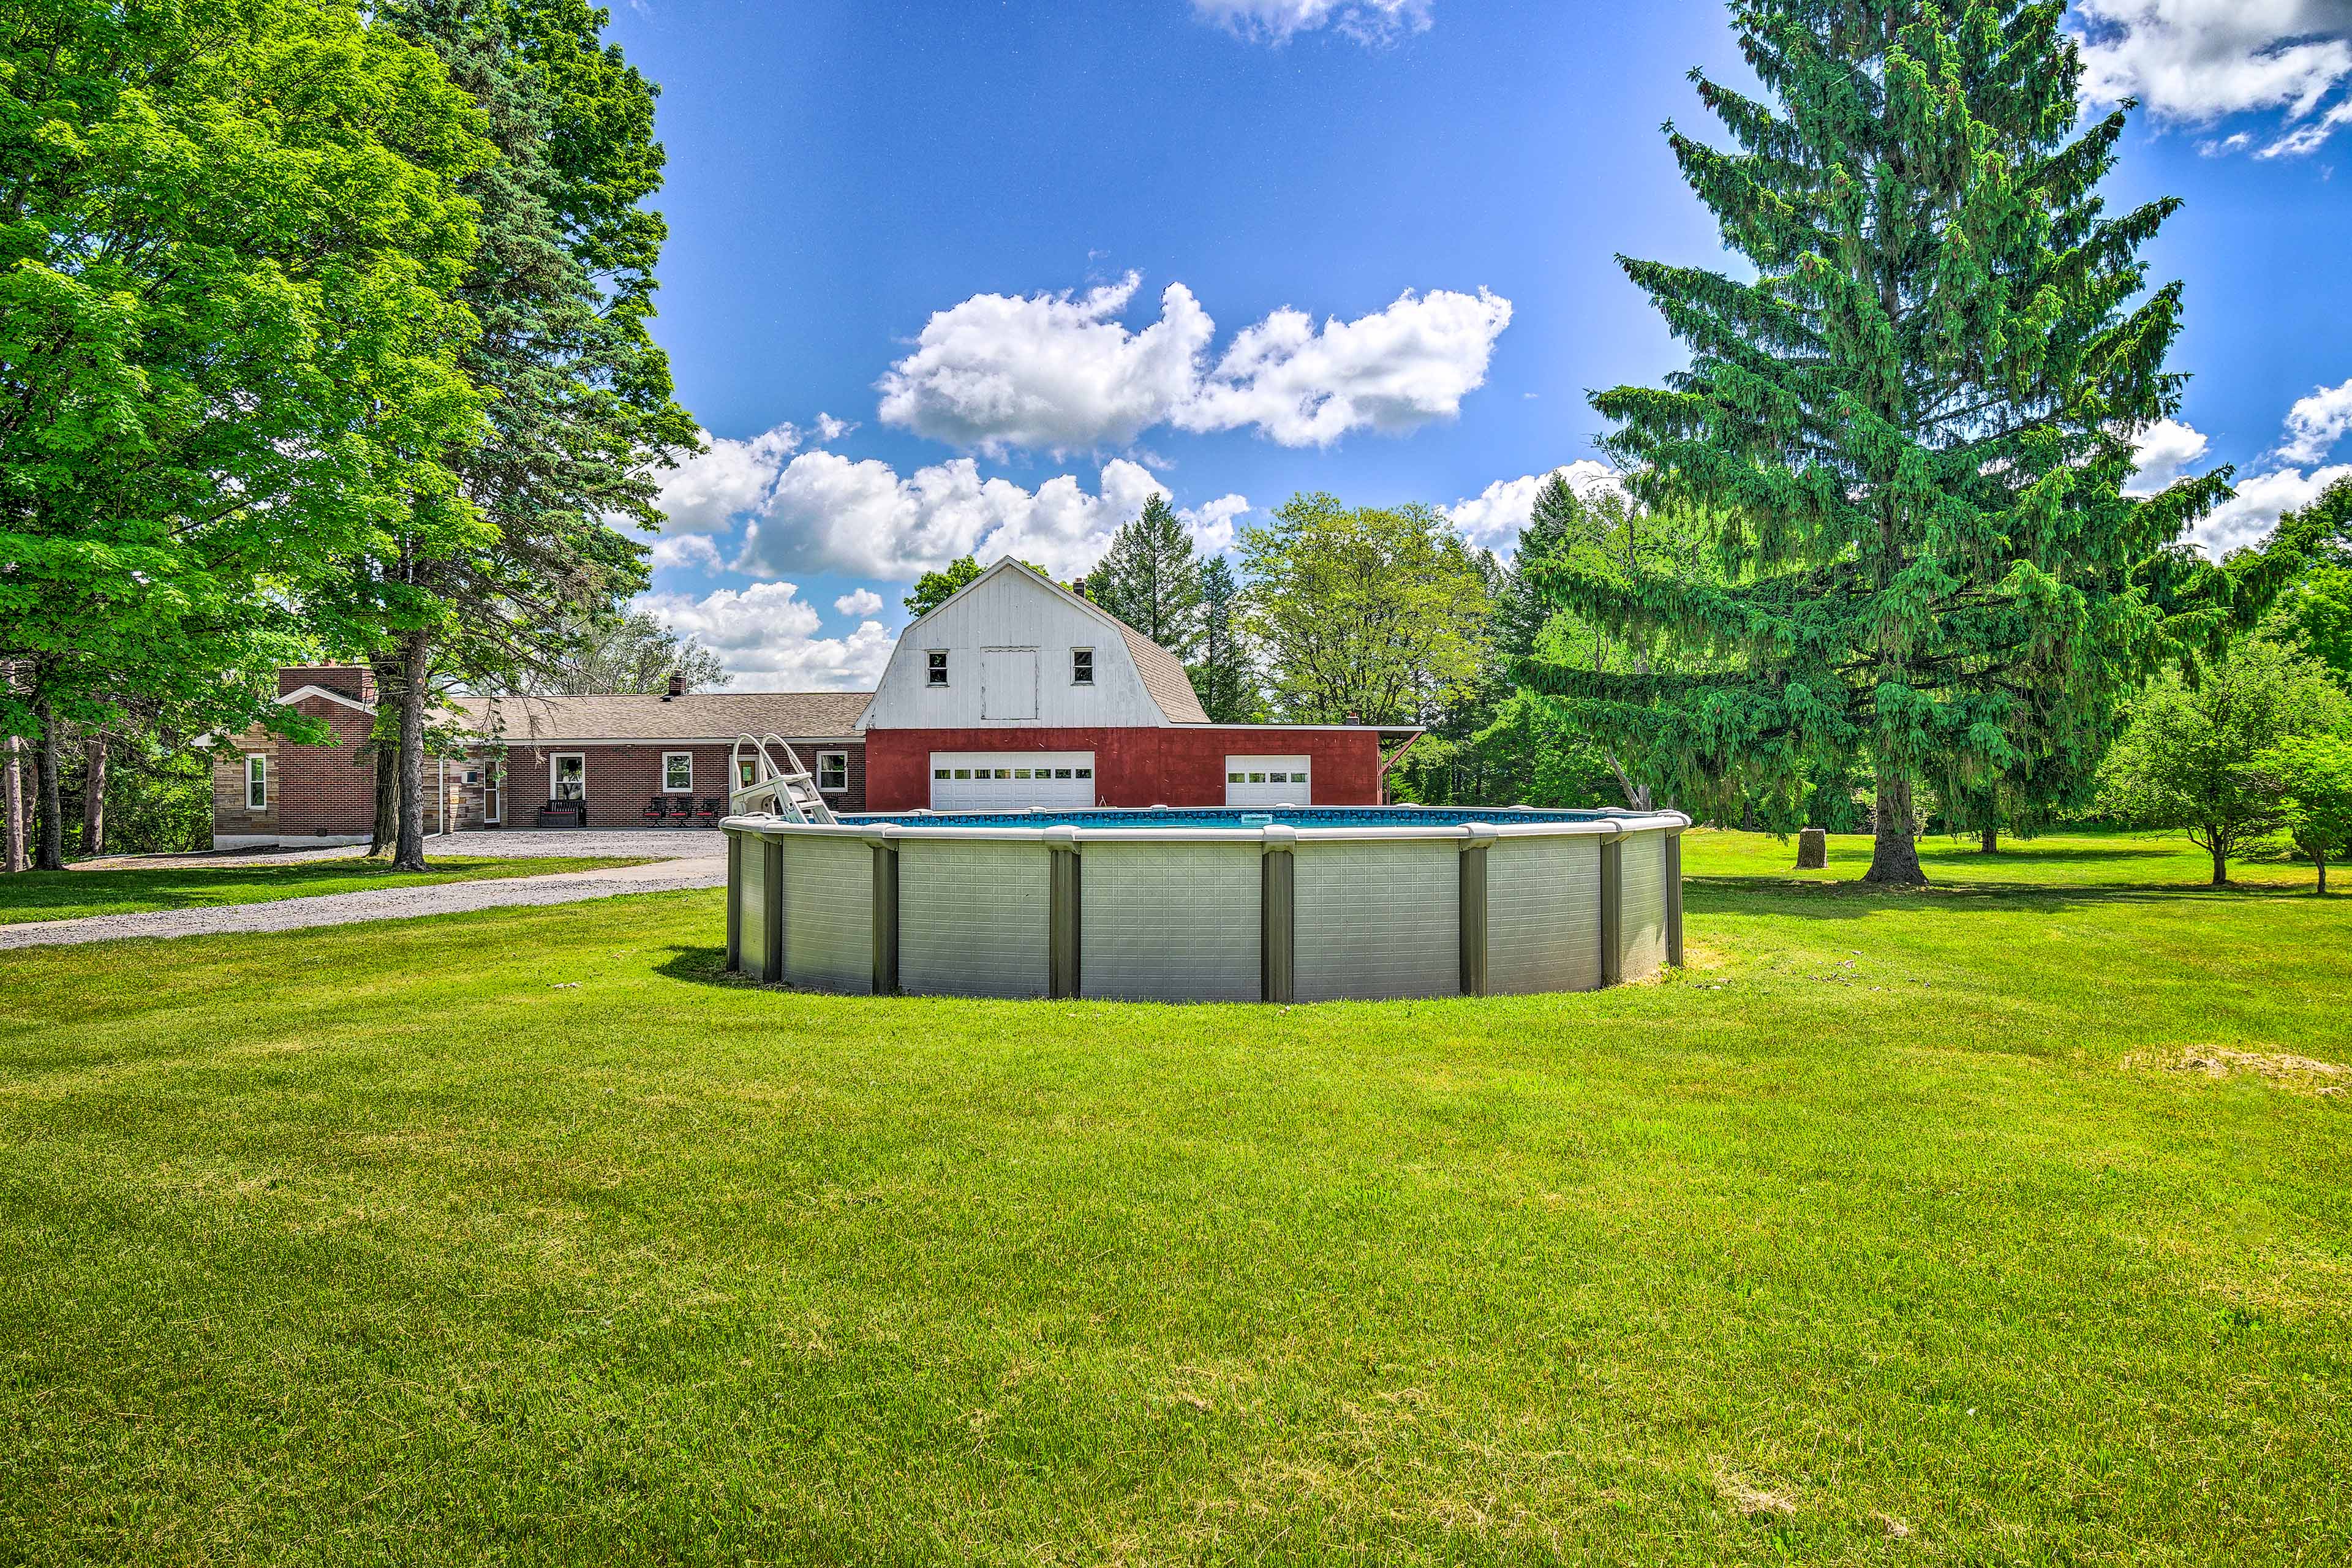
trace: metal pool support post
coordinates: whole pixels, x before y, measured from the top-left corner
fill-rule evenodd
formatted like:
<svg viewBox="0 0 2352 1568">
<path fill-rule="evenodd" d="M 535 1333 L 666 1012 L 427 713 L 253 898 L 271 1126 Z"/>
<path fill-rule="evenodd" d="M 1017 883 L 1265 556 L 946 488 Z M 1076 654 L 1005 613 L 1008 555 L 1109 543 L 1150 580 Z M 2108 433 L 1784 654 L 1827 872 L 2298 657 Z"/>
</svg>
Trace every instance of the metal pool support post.
<svg viewBox="0 0 2352 1568">
<path fill-rule="evenodd" d="M 1080 952 L 1082 866 L 1075 827 L 1058 825 L 1045 830 L 1045 840 L 1050 855 L 1049 930 L 1049 997 L 1056 999 L 1075 998 L 1081 994 Z"/>
<path fill-rule="evenodd" d="M 1290 1004 L 1296 993 L 1296 828 L 1276 823 L 1262 828 L 1261 931 L 1261 1001 Z"/>
<path fill-rule="evenodd" d="M 762 858 L 762 899 L 763 902 L 761 969 L 759 977 L 764 984 L 780 984 L 784 981 L 785 921 L 788 917 L 785 892 L 784 854 L 782 841 L 762 837 L 758 844 Z"/>
<path fill-rule="evenodd" d="M 872 855 L 871 989 L 878 996 L 899 993 L 899 852 L 892 840 L 893 829 L 887 826 L 868 837 Z"/>
<path fill-rule="evenodd" d="M 725 960 L 725 969 L 730 973 L 739 973 L 742 970 L 741 952 L 741 909 L 743 840 L 741 833 L 730 829 L 727 833 L 728 889 Z"/>
<path fill-rule="evenodd" d="M 1464 995 L 1483 996 L 1488 994 L 1488 939 L 1487 878 L 1489 847 L 1498 837 L 1494 826 L 1473 822 L 1463 826 L 1464 839 L 1460 852 L 1458 911 L 1461 991 Z"/>
<path fill-rule="evenodd" d="M 1623 976 L 1623 893 L 1622 830 L 1612 824 L 1612 833 L 1601 842 L 1600 853 L 1600 984 L 1603 989 L 1620 984 Z"/>
<path fill-rule="evenodd" d="M 1682 870 L 1681 828 L 1668 828 L 1664 842 L 1664 880 L 1666 961 L 1671 967 L 1681 968 L 1685 963 Z"/>
</svg>

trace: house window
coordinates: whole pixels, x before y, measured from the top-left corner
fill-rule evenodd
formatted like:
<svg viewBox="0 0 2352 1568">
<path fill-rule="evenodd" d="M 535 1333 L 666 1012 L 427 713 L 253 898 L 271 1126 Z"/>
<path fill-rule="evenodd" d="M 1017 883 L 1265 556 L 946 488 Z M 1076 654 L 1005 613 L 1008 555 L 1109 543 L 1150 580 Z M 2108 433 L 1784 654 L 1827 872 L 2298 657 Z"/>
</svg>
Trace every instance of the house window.
<svg viewBox="0 0 2352 1568">
<path fill-rule="evenodd" d="M 585 801 L 585 762 L 584 753 L 554 754 L 551 759 L 551 799 L 558 801 Z"/>
<path fill-rule="evenodd" d="M 663 755 L 663 792 L 670 794 L 691 794 L 693 787 L 693 759 L 691 752 L 665 752 Z"/>
<path fill-rule="evenodd" d="M 949 683 L 948 652 L 944 650 L 930 650 L 926 653 L 928 685 L 933 687 L 946 687 Z"/>
<path fill-rule="evenodd" d="M 268 760 L 265 754 L 248 754 L 246 758 L 246 789 L 247 808 L 254 811 L 261 811 L 267 809 L 267 774 Z"/>
<path fill-rule="evenodd" d="M 821 792 L 843 792 L 848 788 L 847 752 L 840 751 L 820 751 L 816 758 L 817 784 Z"/>
<path fill-rule="evenodd" d="M 1094 650 L 1090 648 L 1074 648 L 1072 652 L 1072 684 L 1082 686 L 1090 686 L 1094 684 Z"/>
</svg>

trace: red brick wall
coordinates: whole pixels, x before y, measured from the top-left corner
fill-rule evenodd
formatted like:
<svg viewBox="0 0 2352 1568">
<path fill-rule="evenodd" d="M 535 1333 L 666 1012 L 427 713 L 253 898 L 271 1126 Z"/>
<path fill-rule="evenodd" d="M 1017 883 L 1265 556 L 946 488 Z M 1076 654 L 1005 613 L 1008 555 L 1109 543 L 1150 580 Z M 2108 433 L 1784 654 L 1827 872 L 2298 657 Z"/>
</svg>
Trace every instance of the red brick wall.
<svg viewBox="0 0 2352 1568">
<path fill-rule="evenodd" d="M 1171 728 L 1132 728 L 874 730 L 866 732 L 867 810 L 908 811 L 929 805 L 931 752 L 1095 752 L 1097 804 L 1116 807 L 1223 805 L 1225 798 L 1224 759 L 1227 755 L 1305 755 L 1310 759 L 1316 805 L 1379 805 L 1379 736 L 1372 729 L 1245 730 L 1187 726 Z"/>
<path fill-rule="evenodd" d="M 215 764 L 215 835 L 218 836 L 272 834 L 285 837 L 364 836 L 371 832 L 373 817 L 373 766 L 358 764 L 358 749 L 371 732 L 372 716 L 323 698 L 312 697 L 292 705 L 295 712 L 324 722 L 336 738 L 331 744 L 308 745 L 284 740 L 257 727 L 237 739 L 234 755 Z M 266 783 L 268 808 L 257 815 L 246 807 L 245 755 L 257 752 L 271 758 Z"/>
<path fill-rule="evenodd" d="M 728 772 L 732 745 L 677 746 L 651 743 L 539 747 L 509 744 L 506 751 L 507 782 L 506 826 L 535 826 L 538 810 L 550 800 L 551 756 L 574 753 L 584 755 L 589 825 L 595 827 L 641 826 L 649 797 L 662 794 L 661 762 L 664 752 L 688 750 L 694 756 L 692 795 L 698 805 L 704 797 L 726 798 L 731 788 Z M 804 766 L 816 770 L 818 750 L 847 752 L 848 789 L 824 796 L 837 813 L 866 810 L 866 746 L 856 743 L 793 742 Z M 471 790 L 467 823 L 479 819 L 479 787 Z M 480 763 L 470 759 L 465 766 L 475 769 Z"/>
</svg>

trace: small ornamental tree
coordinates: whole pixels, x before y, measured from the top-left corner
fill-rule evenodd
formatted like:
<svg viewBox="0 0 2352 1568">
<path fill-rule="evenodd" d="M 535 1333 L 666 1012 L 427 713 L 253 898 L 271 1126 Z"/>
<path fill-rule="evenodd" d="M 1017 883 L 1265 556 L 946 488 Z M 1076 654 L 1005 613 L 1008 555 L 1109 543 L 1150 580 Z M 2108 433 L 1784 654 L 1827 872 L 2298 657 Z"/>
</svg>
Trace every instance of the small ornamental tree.
<svg viewBox="0 0 2352 1568">
<path fill-rule="evenodd" d="M 2261 759 L 2258 771 L 2280 792 L 2282 822 L 2293 843 L 2314 860 L 2317 873 L 2317 894 L 2326 896 L 2327 864 L 2352 857 L 2352 736 L 2341 731 L 2296 737 L 2280 743 Z"/>
<path fill-rule="evenodd" d="M 2267 760 L 2283 745 L 2336 728 L 2343 719 L 2347 700 L 2317 665 L 2276 644 L 2259 639 L 2247 641 L 2222 659 L 2199 668 L 2194 683 L 2168 670 L 2134 702 L 2129 724 L 2101 771 L 2101 805 L 2111 812 L 2154 826 L 2181 829 L 2211 857 L 2211 884 L 2226 885 L 2229 859 L 2248 841 L 2275 831 L 2289 821 L 2282 779 Z"/>
<path fill-rule="evenodd" d="M 2111 216 L 2096 192 L 2126 123 L 2120 112 L 2081 125 L 2076 48 L 2053 5 L 2011 0 L 1740 0 L 1731 7 L 1745 55 L 1771 100 L 1760 102 L 1700 77 L 1697 91 L 1736 145 L 1724 152 L 1667 128 L 1683 174 L 1755 275 L 1623 260 L 1693 358 L 1664 387 L 1620 387 L 1592 399 L 1617 427 L 1608 445 L 1645 501 L 1711 510 L 1721 576 L 1645 568 L 1606 574 L 1567 562 L 1545 580 L 1552 602 L 1631 636 L 1652 632 L 1703 661 L 1644 674 L 1530 660 L 1523 675 L 1673 772 L 1685 801 L 1725 807 L 1748 799 L 1793 822 L 1808 772 L 1866 758 L 1876 773 L 1877 833 L 1868 882 L 1919 883 L 1912 799 L 1922 781 L 1956 795 L 2049 768 L 2060 778 L 2087 771 L 2108 742 L 2116 706 L 2156 657 L 2160 618 L 2133 574 L 2226 491 L 2226 473 L 2184 481 L 2147 501 L 2125 498 L 2135 432 L 2176 409 L 2180 382 L 2163 364 L 2180 321 L 2177 285 L 2147 295 L 2139 251 L 2178 204 L 2169 198 Z"/>
</svg>

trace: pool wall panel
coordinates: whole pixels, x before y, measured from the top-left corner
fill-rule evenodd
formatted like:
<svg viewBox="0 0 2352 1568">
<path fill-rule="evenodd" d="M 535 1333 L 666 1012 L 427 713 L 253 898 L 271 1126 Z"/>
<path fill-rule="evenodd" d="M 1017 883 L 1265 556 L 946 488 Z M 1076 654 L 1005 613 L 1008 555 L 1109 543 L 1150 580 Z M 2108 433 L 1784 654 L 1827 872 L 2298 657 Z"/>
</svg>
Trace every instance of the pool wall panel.
<svg viewBox="0 0 2352 1568">
<path fill-rule="evenodd" d="M 785 843 L 785 979 L 797 987 L 865 994 L 872 990 L 873 849 L 861 840 L 794 837 Z"/>
<path fill-rule="evenodd" d="M 1499 841 L 1489 851 L 1487 877 L 1488 991 L 1492 995 L 1593 989 L 1600 985 L 1600 840 L 1593 837 L 1508 838 Z"/>
<path fill-rule="evenodd" d="M 1257 1001 L 1259 994 L 1259 907 L 1262 850 L 1255 845 L 1169 842 L 1126 845 L 1087 844 L 1082 854 L 1081 994 L 1121 999 Z"/>
<path fill-rule="evenodd" d="M 738 952 L 742 973 L 763 984 L 777 984 L 783 977 L 767 972 L 766 960 L 770 948 L 767 934 L 767 858 L 762 840 L 752 837 L 742 840 L 740 858 L 736 868 L 740 877 L 731 894 L 735 906 Z"/>
<path fill-rule="evenodd" d="M 1627 981 L 1654 976 L 1664 963 L 1666 952 L 1664 879 L 1665 835 L 1654 831 L 1631 835 L 1622 841 L 1623 868 L 1622 974 Z"/>
<path fill-rule="evenodd" d="M 1442 839 L 1301 844 L 1297 851 L 1296 994 L 1297 1001 L 1458 995 L 1460 991 L 1458 841 Z"/>
<path fill-rule="evenodd" d="M 899 980 L 905 992 L 999 997 L 1043 997 L 1050 986 L 1050 855 L 1041 846 L 979 841 L 901 841 L 899 850 Z"/>
</svg>

